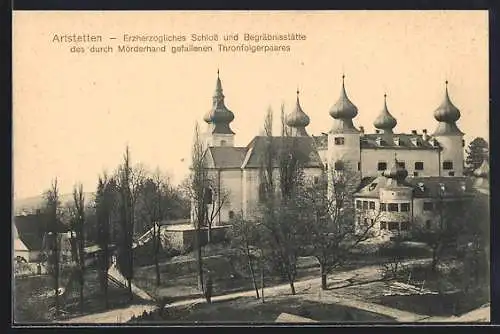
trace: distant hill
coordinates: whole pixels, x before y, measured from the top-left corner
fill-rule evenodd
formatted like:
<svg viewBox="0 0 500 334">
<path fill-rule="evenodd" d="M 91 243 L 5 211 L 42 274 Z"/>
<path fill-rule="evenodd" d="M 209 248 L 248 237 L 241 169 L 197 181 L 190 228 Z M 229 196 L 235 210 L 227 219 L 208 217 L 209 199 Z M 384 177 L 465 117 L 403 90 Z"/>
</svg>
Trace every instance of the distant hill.
<svg viewBox="0 0 500 334">
<path fill-rule="evenodd" d="M 23 211 L 30 212 L 34 211 L 40 208 L 44 205 L 45 200 L 42 194 L 39 196 L 17 199 L 13 201 L 13 210 L 14 214 L 18 214 Z M 73 201 L 73 193 L 70 194 L 62 194 L 58 197 L 60 197 L 61 204 L 69 203 Z M 85 192 L 84 194 L 86 203 L 87 202 L 94 199 L 94 193 L 90 192 Z"/>
</svg>

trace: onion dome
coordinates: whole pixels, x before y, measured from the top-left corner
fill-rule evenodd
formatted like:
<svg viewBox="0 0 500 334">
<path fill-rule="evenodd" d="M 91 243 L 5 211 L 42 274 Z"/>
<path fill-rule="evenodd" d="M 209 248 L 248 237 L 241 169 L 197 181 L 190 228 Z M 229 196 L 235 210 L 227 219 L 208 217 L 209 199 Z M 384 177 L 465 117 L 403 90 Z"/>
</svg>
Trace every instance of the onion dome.
<svg viewBox="0 0 500 334">
<path fill-rule="evenodd" d="M 296 105 L 293 111 L 289 113 L 286 117 L 286 125 L 292 128 L 293 131 L 296 135 L 307 136 L 307 132 L 306 132 L 305 128 L 310 122 L 309 116 L 302 110 L 299 99 L 299 92 L 297 89 L 297 94 Z"/>
<path fill-rule="evenodd" d="M 459 110 L 451 101 L 448 92 L 448 81 L 446 81 L 445 96 L 443 101 L 440 105 L 434 112 L 434 117 L 439 123 L 438 127 L 434 133 L 434 135 L 463 135 L 456 125 L 455 122 L 459 120 L 461 115 Z"/>
<path fill-rule="evenodd" d="M 375 128 L 382 130 L 383 130 L 384 133 L 392 133 L 393 131 L 392 129 L 397 125 L 397 121 L 389 112 L 387 107 L 387 103 L 386 99 L 388 95 L 384 94 L 384 107 L 379 115 L 375 120 L 373 124 L 374 124 Z"/>
<path fill-rule="evenodd" d="M 342 85 L 339 99 L 337 101 L 331 108 L 329 112 L 330 115 L 334 120 L 333 126 L 330 132 L 333 133 L 358 133 L 359 131 L 354 127 L 353 123 L 353 119 L 358 113 L 358 109 L 349 99 L 346 92 L 344 78 L 345 80 L 345 75 L 342 75 Z"/>
<path fill-rule="evenodd" d="M 211 110 L 204 116 L 204 121 L 213 126 L 212 133 L 230 134 L 234 134 L 229 125 L 234 119 L 234 113 L 225 106 L 224 99 L 225 97 L 223 93 L 222 84 L 219 75 L 219 71 L 217 71 L 217 75 L 216 88 L 213 97 L 213 105 Z"/>
<path fill-rule="evenodd" d="M 396 180 L 398 184 L 403 182 L 406 178 L 408 176 L 408 172 L 404 167 L 399 164 L 396 158 L 395 157 L 393 165 L 390 169 L 383 172 L 383 175 L 388 178 Z"/>
<path fill-rule="evenodd" d="M 346 92 L 344 83 L 345 75 L 342 75 L 342 85 L 340 97 L 336 103 L 331 107 L 329 114 L 335 119 L 352 119 L 357 115 L 358 111 L 357 107 L 350 101 L 348 97 Z"/>
<path fill-rule="evenodd" d="M 486 158 L 481 165 L 480 167 L 479 167 L 473 172 L 474 176 L 478 177 L 479 178 L 488 178 L 489 176 L 489 164 Z"/>
</svg>

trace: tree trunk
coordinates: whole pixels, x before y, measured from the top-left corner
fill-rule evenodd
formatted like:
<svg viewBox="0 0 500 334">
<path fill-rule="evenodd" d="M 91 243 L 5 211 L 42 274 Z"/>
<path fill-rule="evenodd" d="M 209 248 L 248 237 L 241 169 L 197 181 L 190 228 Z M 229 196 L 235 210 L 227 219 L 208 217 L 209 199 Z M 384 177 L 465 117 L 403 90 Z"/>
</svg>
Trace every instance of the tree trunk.
<svg viewBox="0 0 500 334">
<path fill-rule="evenodd" d="M 262 303 L 264 303 L 264 267 L 261 261 L 261 295 Z"/>
<path fill-rule="evenodd" d="M 132 280 L 131 278 L 127 278 L 127 282 L 129 293 L 129 300 L 132 301 L 133 299 L 133 295 L 132 288 L 131 283 L 132 285 Z"/>
<path fill-rule="evenodd" d="M 195 244 L 197 257 L 198 275 L 198 288 L 203 295 L 204 291 L 203 272 L 203 261 L 202 257 L 201 240 L 201 230 L 198 226 L 195 235 Z"/>
<path fill-rule="evenodd" d="M 83 314 L 84 308 L 84 286 L 83 282 L 80 282 L 80 292 L 79 290 L 80 296 L 80 309 Z"/>
<path fill-rule="evenodd" d="M 289 283 L 291 290 L 292 295 L 295 295 L 296 293 L 294 283 L 294 279 L 293 281 L 292 275 L 288 269 L 287 274 L 287 275 Z"/>
<path fill-rule="evenodd" d="M 54 233 L 55 238 L 54 245 L 54 278 L 55 300 L 55 316 L 58 317 L 59 313 L 59 252 L 58 237 L 57 233 Z"/>
<path fill-rule="evenodd" d="M 254 271 L 252 264 L 251 258 L 248 249 L 247 252 L 248 263 L 252 279 L 252 280 L 256 294 L 256 298 L 258 299 L 260 298 L 258 288 Z"/>
<path fill-rule="evenodd" d="M 160 272 L 158 255 L 159 251 L 159 240 L 158 235 L 159 233 L 155 231 L 154 238 L 154 245 L 153 243 L 154 251 L 155 270 L 156 272 L 156 286 L 160 286 L 161 282 Z"/>
<path fill-rule="evenodd" d="M 431 269 L 434 273 L 437 269 L 438 259 L 438 252 L 437 248 L 433 248 L 432 258 Z"/>
<path fill-rule="evenodd" d="M 207 233 L 207 244 L 210 244 L 211 243 L 212 235 L 212 231 L 211 226 L 212 224 L 209 220 L 208 224 Z"/>
<path fill-rule="evenodd" d="M 320 266 L 321 284 L 321 289 L 323 290 L 327 290 L 327 274 L 325 270 L 324 264 L 320 262 Z"/>
</svg>

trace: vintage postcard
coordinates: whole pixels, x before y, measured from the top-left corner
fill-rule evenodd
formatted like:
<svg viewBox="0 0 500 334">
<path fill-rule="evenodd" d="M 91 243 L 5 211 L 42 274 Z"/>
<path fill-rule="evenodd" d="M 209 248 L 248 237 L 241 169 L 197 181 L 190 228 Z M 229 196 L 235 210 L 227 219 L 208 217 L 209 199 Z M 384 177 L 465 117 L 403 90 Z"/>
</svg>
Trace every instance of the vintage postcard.
<svg viewBox="0 0 500 334">
<path fill-rule="evenodd" d="M 169 325 L 176 324 L 295 324 L 489 323 L 490 319 L 489 47 L 487 11 L 13 11 L 13 133 L 12 292 L 14 325 L 97 324 Z"/>
</svg>

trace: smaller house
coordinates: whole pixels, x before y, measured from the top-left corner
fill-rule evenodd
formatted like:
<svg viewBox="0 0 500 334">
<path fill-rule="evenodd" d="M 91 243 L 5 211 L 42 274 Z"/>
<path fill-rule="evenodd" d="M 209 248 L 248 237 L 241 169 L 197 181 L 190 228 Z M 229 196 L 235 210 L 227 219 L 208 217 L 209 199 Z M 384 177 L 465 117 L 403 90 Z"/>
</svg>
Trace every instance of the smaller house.
<svg viewBox="0 0 500 334">
<path fill-rule="evenodd" d="M 13 225 L 14 249 L 14 259 L 18 256 L 20 261 L 31 262 L 42 262 L 42 253 L 44 252 L 48 238 L 44 226 L 44 221 L 45 217 L 43 213 L 37 212 L 38 213 L 15 216 Z M 58 233 L 61 238 L 60 250 L 63 259 L 71 259 L 71 246 L 69 240 L 68 228 L 61 224 L 59 225 Z"/>
<path fill-rule="evenodd" d="M 354 195 L 356 208 L 356 226 L 359 230 L 364 226 L 372 224 L 376 235 L 380 237 L 389 237 L 395 234 L 406 233 L 416 224 L 423 225 L 419 227 L 431 228 L 438 221 L 438 210 L 442 203 L 459 203 L 473 197 L 475 193 L 472 180 L 466 177 L 408 177 L 408 173 L 403 165 L 396 160 L 391 168 L 385 171 L 378 177 L 367 178 L 363 180 L 359 189 Z"/>
</svg>

